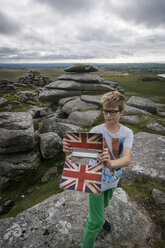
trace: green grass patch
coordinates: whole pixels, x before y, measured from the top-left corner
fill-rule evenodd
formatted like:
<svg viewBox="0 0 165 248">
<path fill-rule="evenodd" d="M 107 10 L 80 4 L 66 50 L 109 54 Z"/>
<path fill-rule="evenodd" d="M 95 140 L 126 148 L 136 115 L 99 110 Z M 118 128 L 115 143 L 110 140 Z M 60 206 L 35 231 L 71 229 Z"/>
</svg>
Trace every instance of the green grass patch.
<svg viewBox="0 0 165 248">
<path fill-rule="evenodd" d="M 155 188 L 160 190 L 163 192 L 165 192 L 165 183 L 163 179 L 155 178 L 145 178 L 141 176 L 137 176 L 135 182 L 130 182 L 126 183 L 122 186 L 123 188 L 128 194 L 133 201 L 137 195 L 144 196 L 142 197 L 147 197 L 151 198 L 151 194 L 153 189 Z"/>
<path fill-rule="evenodd" d="M 7 218 L 10 217 L 14 217 L 19 213 L 41 202 L 47 198 L 53 196 L 51 195 L 56 194 L 62 192 L 63 190 L 59 188 L 60 179 L 59 176 L 54 176 L 47 182 L 34 188 L 31 193 L 30 193 L 23 199 L 19 202 L 14 205 L 14 206 L 8 213 L 5 217 Z"/>
<path fill-rule="evenodd" d="M 165 97 L 164 99 L 165 91 L 165 79 L 151 74 L 128 73 L 114 72 L 104 71 L 103 70 L 102 75 L 104 79 L 116 82 L 125 90 L 125 94 L 128 98 L 133 95 L 151 99 L 157 102 L 161 103 L 165 103 Z M 150 81 L 148 81 L 148 78 L 150 78 Z"/>
<path fill-rule="evenodd" d="M 55 67 L 41 68 L 28 67 L 22 68 L 19 67 L 15 68 L 0 68 L 0 80 L 5 79 L 17 82 L 20 77 L 25 77 L 25 73 L 31 70 L 34 71 L 40 72 L 42 76 L 47 77 L 48 77 L 52 80 L 57 80 L 58 76 L 59 76 L 64 73 L 64 68 Z"/>
<path fill-rule="evenodd" d="M 150 123 L 158 123 L 163 126 L 165 126 L 165 121 L 164 117 L 158 116 L 156 114 L 150 115 L 146 115 L 139 113 L 140 114 L 136 114 L 140 119 L 138 123 L 137 124 L 133 124 L 123 123 L 125 122 L 121 123 L 131 129 L 134 133 L 135 134 L 139 132 L 146 132 L 154 134 L 165 135 L 165 133 L 164 132 L 160 132 L 152 130 L 147 128 L 147 124 Z"/>
</svg>

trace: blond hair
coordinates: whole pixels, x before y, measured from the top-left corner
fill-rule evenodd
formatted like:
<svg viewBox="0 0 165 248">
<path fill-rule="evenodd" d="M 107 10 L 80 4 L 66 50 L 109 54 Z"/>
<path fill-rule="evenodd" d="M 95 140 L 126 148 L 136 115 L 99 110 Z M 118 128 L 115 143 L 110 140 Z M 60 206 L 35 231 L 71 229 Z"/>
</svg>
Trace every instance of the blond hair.
<svg viewBox="0 0 165 248">
<path fill-rule="evenodd" d="M 109 108 L 112 107 L 117 107 L 120 109 L 118 110 L 123 110 L 125 106 L 125 96 L 119 92 L 117 91 L 113 91 L 109 92 L 103 95 L 103 96 L 100 103 L 103 105 L 105 105 L 103 106 Z"/>
</svg>

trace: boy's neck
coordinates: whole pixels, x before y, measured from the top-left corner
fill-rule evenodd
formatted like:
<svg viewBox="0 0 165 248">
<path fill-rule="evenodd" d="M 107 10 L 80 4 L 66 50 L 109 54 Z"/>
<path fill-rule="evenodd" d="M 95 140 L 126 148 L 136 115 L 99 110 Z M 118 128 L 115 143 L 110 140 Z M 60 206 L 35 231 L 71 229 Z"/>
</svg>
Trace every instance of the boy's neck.
<svg viewBox="0 0 165 248">
<path fill-rule="evenodd" d="M 112 133 L 116 133 L 120 128 L 120 123 L 114 124 L 116 125 L 109 123 L 105 123 L 105 127 Z"/>
</svg>

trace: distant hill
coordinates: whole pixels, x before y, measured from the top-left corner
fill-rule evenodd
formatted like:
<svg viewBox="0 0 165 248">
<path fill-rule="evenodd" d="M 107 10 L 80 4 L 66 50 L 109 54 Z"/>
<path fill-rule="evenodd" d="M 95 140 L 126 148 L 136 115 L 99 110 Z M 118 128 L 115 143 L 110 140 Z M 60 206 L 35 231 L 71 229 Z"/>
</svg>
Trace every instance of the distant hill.
<svg viewBox="0 0 165 248">
<path fill-rule="evenodd" d="M 139 72 L 146 73 L 150 73 L 154 74 L 165 73 L 165 62 L 164 64 L 160 63 L 120 63 L 116 64 L 110 63 L 89 63 L 87 64 L 93 65 L 99 67 L 100 70 L 109 71 L 109 70 L 113 71 L 117 71 L 133 73 Z M 0 63 L 0 68 L 52 68 L 50 67 L 64 68 L 68 67 L 76 63 Z"/>
</svg>

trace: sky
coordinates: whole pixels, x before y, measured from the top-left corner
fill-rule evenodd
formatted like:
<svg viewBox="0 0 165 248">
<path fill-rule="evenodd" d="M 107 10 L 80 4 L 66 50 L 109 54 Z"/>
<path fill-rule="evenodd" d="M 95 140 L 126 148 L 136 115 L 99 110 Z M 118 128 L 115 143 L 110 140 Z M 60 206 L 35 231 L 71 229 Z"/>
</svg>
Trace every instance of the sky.
<svg viewBox="0 0 165 248">
<path fill-rule="evenodd" d="M 71 63 L 122 63 L 165 62 L 165 0 L 68 0 L 23 0 L 19 1 L 9 0 L 0 0 L 0 63 L 60 63 L 64 62 Z"/>
</svg>

